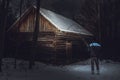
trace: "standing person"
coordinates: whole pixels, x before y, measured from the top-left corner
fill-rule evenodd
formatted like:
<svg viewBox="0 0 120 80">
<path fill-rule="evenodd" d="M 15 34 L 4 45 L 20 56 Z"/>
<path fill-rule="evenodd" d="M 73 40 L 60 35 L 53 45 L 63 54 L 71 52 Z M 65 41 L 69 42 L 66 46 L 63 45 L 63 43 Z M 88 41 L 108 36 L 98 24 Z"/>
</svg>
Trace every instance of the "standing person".
<svg viewBox="0 0 120 80">
<path fill-rule="evenodd" d="M 96 66 L 97 74 L 99 74 L 99 64 L 98 55 L 101 45 L 97 43 L 92 43 L 88 46 L 90 46 L 90 50 L 91 64 L 91 73 L 94 74 L 94 69 L 95 67 L 93 66 Z"/>
</svg>

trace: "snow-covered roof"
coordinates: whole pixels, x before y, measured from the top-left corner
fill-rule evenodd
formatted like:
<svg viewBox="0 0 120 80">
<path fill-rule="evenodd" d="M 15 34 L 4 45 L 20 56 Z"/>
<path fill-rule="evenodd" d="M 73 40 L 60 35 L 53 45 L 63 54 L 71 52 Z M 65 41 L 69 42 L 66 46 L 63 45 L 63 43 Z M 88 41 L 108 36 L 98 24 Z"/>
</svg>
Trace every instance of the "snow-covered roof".
<svg viewBox="0 0 120 80">
<path fill-rule="evenodd" d="M 80 25 L 74 21 L 70 19 L 56 13 L 49 10 L 48 10 L 41 8 L 40 11 L 41 15 L 42 15 L 48 20 L 56 27 L 60 30 L 65 32 L 69 32 L 81 34 L 86 35 L 92 35 L 90 36 L 94 35 L 92 34 L 88 31 L 85 29 Z"/>
<path fill-rule="evenodd" d="M 40 8 L 40 12 L 42 16 L 43 16 L 50 22 L 58 29 L 61 31 L 68 32 L 77 33 L 79 34 L 92 36 L 94 35 L 92 34 L 88 31 L 85 29 L 80 25 L 74 21 L 70 19 L 56 13 L 52 11 L 46 9 Z M 25 16 L 27 13 L 28 15 L 31 9 L 32 11 L 32 8 L 37 8 L 34 6 L 30 8 L 25 11 L 21 16 L 22 17 L 19 17 L 16 21 L 8 30 L 9 31 L 13 26 L 14 28 L 14 26 L 18 21 L 19 23 L 19 20 Z"/>
</svg>

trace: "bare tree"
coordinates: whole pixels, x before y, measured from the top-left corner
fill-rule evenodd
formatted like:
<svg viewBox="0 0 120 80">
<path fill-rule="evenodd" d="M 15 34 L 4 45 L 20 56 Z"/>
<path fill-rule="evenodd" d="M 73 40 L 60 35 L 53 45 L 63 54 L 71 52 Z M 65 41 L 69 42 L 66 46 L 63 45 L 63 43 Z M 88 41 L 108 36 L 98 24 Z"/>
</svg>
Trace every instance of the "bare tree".
<svg viewBox="0 0 120 80">
<path fill-rule="evenodd" d="M 18 53 L 19 41 L 17 38 L 16 43 L 16 51 L 14 57 L 15 55 L 15 60 L 14 67 L 16 70 L 16 60 L 17 62 L 16 58 Z M 20 0 L 20 4 L 19 9 L 20 7 L 19 12 L 20 15 L 18 16 L 21 17 L 22 11 L 22 7 L 24 2 L 22 1 L 24 0 Z M 19 29 L 17 29 L 17 32 L 19 32 Z M 20 26 L 20 22 L 19 20 L 19 24 Z"/>
<path fill-rule="evenodd" d="M 35 20 L 36 18 L 35 23 L 35 28 L 33 34 L 33 40 L 32 38 L 33 44 L 33 48 L 32 52 L 37 51 L 35 50 L 37 46 L 37 42 L 39 31 L 39 16 L 40 4 L 40 0 L 36 0 L 37 4 L 36 15 Z M 30 61 L 29 68 L 31 69 L 34 64 L 34 56 L 35 58 L 34 54 L 31 53 L 31 57 L 32 57 Z"/>
<path fill-rule="evenodd" d="M 5 34 L 6 30 L 5 32 L 7 21 L 7 17 L 9 5 L 10 0 L 1 0 L 0 7 L 1 5 L 0 14 L 0 39 L 1 37 L 0 42 L 0 72 L 3 70 L 1 68 L 2 64 L 2 60 L 4 52 L 4 44 L 5 38 Z"/>
<path fill-rule="evenodd" d="M 101 33 L 100 29 L 101 25 L 100 27 L 100 2 L 101 4 L 100 0 L 94 0 L 88 1 L 90 0 L 85 0 L 84 4 L 78 8 L 81 10 L 79 10 L 80 12 L 74 16 L 74 19 L 79 23 L 82 25 L 88 30 L 94 34 L 97 40 L 99 40 L 101 35 L 100 31 Z"/>
</svg>

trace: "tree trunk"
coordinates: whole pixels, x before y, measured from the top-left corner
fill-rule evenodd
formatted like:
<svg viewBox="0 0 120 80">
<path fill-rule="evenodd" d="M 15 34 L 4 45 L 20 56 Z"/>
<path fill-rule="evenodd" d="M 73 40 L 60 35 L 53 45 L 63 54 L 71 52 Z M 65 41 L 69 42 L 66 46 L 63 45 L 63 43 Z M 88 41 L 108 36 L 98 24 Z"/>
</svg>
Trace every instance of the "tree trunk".
<svg viewBox="0 0 120 80">
<path fill-rule="evenodd" d="M 29 68 L 32 69 L 33 64 L 34 66 L 35 53 L 33 52 L 37 52 L 33 50 L 36 50 L 37 44 L 38 35 L 39 31 L 39 16 L 40 4 L 40 0 L 35 1 L 37 2 L 37 6 L 36 15 L 35 19 L 36 19 L 34 32 L 33 33 L 33 37 L 32 41 L 33 43 L 32 47 L 33 47 L 31 55 L 32 55 L 31 58 L 29 65 Z M 34 53 L 34 54 L 33 55 L 33 53 Z"/>
<path fill-rule="evenodd" d="M 36 20 L 35 27 L 33 35 L 33 42 L 36 44 L 38 36 L 39 30 L 39 16 L 40 4 L 40 0 L 37 0 L 37 5 L 36 16 Z"/>
<path fill-rule="evenodd" d="M 1 68 L 2 64 L 2 60 L 4 52 L 4 46 L 5 36 L 5 32 L 7 21 L 7 17 L 9 4 L 9 0 L 3 0 L 1 3 L 1 11 L 2 11 L 0 15 L 0 19 L 1 17 L 0 22 L 0 39 L 1 37 L 0 42 L 0 73 L 2 70 Z"/>
<path fill-rule="evenodd" d="M 15 57 L 14 66 L 15 70 L 17 66 L 16 65 L 17 60 L 16 59 L 18 53 L 19 41 L 17 38 L 16 43 L 16 51 L 14 55 Z M 18 17 L 21 17 L 22 12 L 22 8 L 23 0 L 21 0 L 20 3 L 20 16 Z M 19 28 L 18 27 L 17 32 L 19 32 Z M 20 22 L 19 20 L 19 24 L 20 26 Z M 19 37 L 19 36 L 18 35 L 18 37 Z"/>
</svg>

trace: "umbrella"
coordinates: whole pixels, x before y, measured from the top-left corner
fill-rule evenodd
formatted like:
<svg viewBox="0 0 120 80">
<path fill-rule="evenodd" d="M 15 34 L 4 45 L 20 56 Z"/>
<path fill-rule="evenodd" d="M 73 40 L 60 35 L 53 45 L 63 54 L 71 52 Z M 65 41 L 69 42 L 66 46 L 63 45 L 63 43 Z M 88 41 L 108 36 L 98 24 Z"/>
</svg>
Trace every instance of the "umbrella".
<svg viewBox="0 0 120 80">
<path fill-rule="evenodd" d="M 89 45 L 91 48 L 93 46 L 100 47 L 102 46 L 98 43 L 95 42 L 91 43 Z"/>
</svg>

